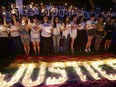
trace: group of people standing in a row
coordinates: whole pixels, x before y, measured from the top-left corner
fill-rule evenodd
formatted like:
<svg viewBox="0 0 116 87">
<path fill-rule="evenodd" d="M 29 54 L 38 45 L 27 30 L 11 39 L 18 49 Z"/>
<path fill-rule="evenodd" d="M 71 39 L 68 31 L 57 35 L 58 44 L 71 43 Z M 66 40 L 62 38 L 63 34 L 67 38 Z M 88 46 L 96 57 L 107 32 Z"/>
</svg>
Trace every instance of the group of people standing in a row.
<svg viewBox="0 0 116 87">
<path fill-rule="evenodd" d="M 7 18 L 3 17 L 3 24 L 2 22 L 2 18 L 0 18 L 0 53 L 6 55 L 7 50 L 8 52 L 7 46 L 8 48 L 8 41 L 9 35 L 13 41 L 15 45 L 15 46 L 20 53 L 22 52 L 22 49 L 21 44 L 23 44 L 23 48 L 26 55 L 29 55 L 30 53 L 30 42 L 32 42 L 32 44 L 35 56 L 36 55 L 40 55 L 40 49 L 43 49 L 43 54 L 45 55 L 49 55 L 51 50 L 51 45 L 53 41 L 54 52 L 58 54 L 60 45 L 62 45 L 64 53 L 67 53 L 70 47 L 71 49 L 71 53 L 74 54 L 75 52 L 74 47 L 75 47 L 74 43 L 77 42 L 79 46 L 78 45 L 79 49 L 78 51 L 83 51 L 83 50 L 88 53 L 89 52 L 91 52 L 91 44 L 94 37 L 95 37 L 95 50 L 98 51 L 99 51 L 100 47 L 100 43 L 105 36 L 106 40 L 104 46 L 104 50 L 108 50 L 110 46 L 113 36 L 112 34 L 115 29 L 114 24 L 115 22 L 116 24 L 116 20 L 114 17 L 110 17 L 105 23 L 104 21 L 104 17 L 100 15 L 96 22 L 95 20 L 95 16 L 93 15 L 92 14 L 89 20 L 84 19 L 81 15 L 78 19 L 77 15 L 73 15 L 71 21 L 70 18 L 68 16 L 64 16 L 62 23 L 60 21 L 58 16 L 56 16 L 50 20 L 49 21 L 49 17 L 45 16 L 43 18 L 42 22 L 40 23 L 36 17 L 32 17 L 34 18 L 31 20 L 27 17 L 26 16 L 22 16 L 20 20 L 17 20 L 15 16 L 16 15 L 12 15 L 12 21 L 8 23 L 7 24 L 6 19 Z M 86 44 L 85 49 L 83 49 L 84 45 L 85 37 L 86 34 L 87 36 L 87 40 Z M 75 38 L 79 37 L 78 41 L 76 41 L 77 39 Z M 42 44 L 42 46 L 39 45 Z M 61 42 L 62 44 L 60 44 Z"/>
</svg>

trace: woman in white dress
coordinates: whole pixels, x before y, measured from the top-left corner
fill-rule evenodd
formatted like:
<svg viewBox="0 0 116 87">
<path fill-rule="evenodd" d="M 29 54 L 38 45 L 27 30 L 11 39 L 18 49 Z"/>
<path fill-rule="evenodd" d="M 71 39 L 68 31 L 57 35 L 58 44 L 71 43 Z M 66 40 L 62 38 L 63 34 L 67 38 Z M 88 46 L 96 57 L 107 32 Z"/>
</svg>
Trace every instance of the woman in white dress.
<svg viewBox="0 0 116 87">
<path fill-rule="evenodd" d="M 65 16 L 62 24 L 62 27 L 63 31 L 62 29 L 63 33 L 63 45 L 64 53 L 68 53 L 69 45 L 70 38 L 71 32 L 71 26 L 70 21 L 68 16 Z"/>
<path fill-rule="evenodd" d="M 57 53 L 58 53 L 59 47 L 61 36 L 60 34 L 61 30 L 61 23 L 60 25 L 58 16 L 55 16 L 53 20 L 53 24 L 52 22 L 53 28 L 53 34 L 52 38 L 53 38 L 54 52 Z"/>
<path fill-rule="evenodd" d="M 74 46 L 75 40 L 77 36 L 77 27 L 78 29 L 77 20 L 77 15 L 73 15 L 72 19 L 73 17 L 73 19 L 71 23 L 71 51 L 73 55 L 74 53 Z"/>
<path fill-rule="evenodd" d="M 37 51 L 38 51 L 38 55 L 40 55 L 40 31 L 39 24 L 37 18 L 33 18 L 33 22 L 31 26 L 31 41 L 33 44 L 33 46 L 34 54 L 37 55 Z M 37 49 L 37 50 L 36 51 L 36 49 Z"/>
</svg>

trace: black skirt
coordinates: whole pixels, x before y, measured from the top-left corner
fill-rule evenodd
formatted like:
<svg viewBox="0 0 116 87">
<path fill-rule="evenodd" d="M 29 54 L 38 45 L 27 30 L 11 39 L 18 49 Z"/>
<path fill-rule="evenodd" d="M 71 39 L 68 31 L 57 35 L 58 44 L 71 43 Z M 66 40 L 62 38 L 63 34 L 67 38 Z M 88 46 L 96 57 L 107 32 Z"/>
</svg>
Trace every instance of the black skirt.
<svg viewBox="0 0 116 87">
<path fill-rule="evenodd" d="M 106 36 L 105 37 L 106 40 L 112 40 L 113 36 L 113 33 L 111 32 L 107 32 Z"/>
<path fill-rule="evenodd" d="M 91 30 L 87 30 L 87 35 L 90 36 L 95 36 L 96 34 L 96 29 L 89 29 Z"/>
</svg>

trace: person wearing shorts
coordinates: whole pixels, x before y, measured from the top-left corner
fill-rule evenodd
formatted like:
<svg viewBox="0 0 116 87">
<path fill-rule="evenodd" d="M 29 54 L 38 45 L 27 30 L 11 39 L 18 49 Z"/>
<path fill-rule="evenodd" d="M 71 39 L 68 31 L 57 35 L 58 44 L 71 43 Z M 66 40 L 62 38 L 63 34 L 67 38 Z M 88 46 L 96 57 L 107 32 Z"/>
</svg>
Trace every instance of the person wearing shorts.
<svg viewBox="0 0 116 87">
<path fill-rule="evenodd" d="M 96 28 L 95 23 L 94 19 L 95 21 L 95 16 L 93 15 L 91 15 L 90 20 L 89 19 L 86 23 L 86 29 L 88 41 L 87 42 L 85 52 L 91 52 L 91 48 L 90 50 L 91 46 L 91 44 L 94 37 L 96 33 L 96 29 L 94 28 Z"/>
<path fill-rule="evenodd" d="M 33 22 L 31 28 L 31 41 L 33 45 L 34 54 L 36 55 L 40 55 L 40 30 L 37 18 L 33 18 Z"/>
</svg>

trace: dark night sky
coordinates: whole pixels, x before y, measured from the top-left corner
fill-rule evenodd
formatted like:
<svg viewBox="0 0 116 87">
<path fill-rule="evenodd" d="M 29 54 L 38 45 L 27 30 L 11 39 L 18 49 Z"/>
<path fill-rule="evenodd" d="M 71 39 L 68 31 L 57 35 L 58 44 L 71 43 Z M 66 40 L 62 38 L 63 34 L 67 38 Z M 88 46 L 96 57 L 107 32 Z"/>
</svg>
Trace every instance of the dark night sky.
<svg viewBox="0 0 116 87">
<path fill-rule="evenodd" d="M 37 3 L 41 3 L 41 2 L 49 4 L 51 1 L 52 4 L 56 4 L 56 1 L 57 1 L 57 4 L 64 4 L 66 1 L 68 4 L 69 5 L 73 5 L 81 7 L 83 7 L 85 4 L 86 2 L 87 8 L 90 8 L 90 5 L 89 0 L 28 0 L 23 0 L 24 4 L 30 4 L 32 2 Z M 96 5 L 100 5 L 104 7 L 103 8 L 109 9 L 111 7 L 115 5 L 112 1 L 113 0 L 92 0 L 94 1 Z M 1 4 L 2 2 L 5 3 L 5 1 L 8 2 L 8 1 L 13 2 L 15 2 L 15 0 L 1 0 L 0 1 Z"/>
</svg>

